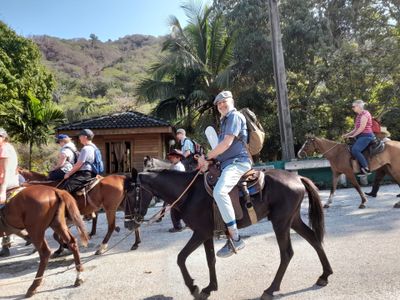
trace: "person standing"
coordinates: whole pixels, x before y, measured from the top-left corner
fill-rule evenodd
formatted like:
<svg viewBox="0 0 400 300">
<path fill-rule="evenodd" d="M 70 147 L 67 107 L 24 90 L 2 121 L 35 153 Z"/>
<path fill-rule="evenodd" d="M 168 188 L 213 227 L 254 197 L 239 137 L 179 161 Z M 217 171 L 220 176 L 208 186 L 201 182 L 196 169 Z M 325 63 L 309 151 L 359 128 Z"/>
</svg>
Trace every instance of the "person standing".
<svg viewBox="0 0 400 300">
<path fill-rule="evenodd" d="M 236 222 L 235 214 L 229 193 L 236 185 L 242 176 L 251 169 L 251 158 L 247 150 L 248 132 L 245 117 L 234 108 L 234 100 L 230 91 L 222 91 L 215 98 L 214 103 L 221 115 L 220 124 L 220 132 L 218 136 L 218 145 L 205 156 L 201 156 L 198 161 L 200 169 L 205 171 L 208 167 L 208 160 L 215 159 L 220 162 L 222 171 L 213 192 L 213 196 L 216 202 L 222 217 L 228 229 L 234 249 L 229 241 L 217 252 L 217 256 L 225 258 L 231 256 L 236 251 L 245 248 L 245 243 L 240 237 Z"/>
<path fill-rule="evenodd" d="M 56 166 L 49 172 L 48 179 L 54 181 L 59 181 L 64 179 L 65 174 L 71 171 L 78 157 L 77 158 L 78 153 L 75 144 L 71 140 L 69 136 L 65 134 L 59 134 L 57 137 L 57 142 L 61 147 L 59 152 L 58 159 Z"/>
<path fill-rule="evenodd" d="M 93 165 L 95 161 L 95 149 L 97 148 L 92 141 L 94 134 L 90 129 L 83 129 L 78 133 L 79 140 L 83 147 L 81 150 L 77 161 L 69 172 L 64 175 L 65 182 L 60 187 L 64 189 L 71 193 L 75 192 L 79 189 L 85 184 L 93 178 L 97 176 Z"/>
<path fill-rule="evenodd" d="M 176 137 L 179 141 L 181 145 L 181 149 L 175 149 L 178 153 L 182 155 L 182 162 L 185 166 L 185 170 L 191 171 L 194 160 L 195 149 L 194 144 L 192 140 L 186 136 L 186 131 L 182 128 L 181 128 L 176 131 Z"/>
<path fill-rule="evenodd" d="M 172 164 L 170 169 L 182 172 L 185 172 L 185 167 L 181 161 L 181 160 L 183 156 L 176 150 L 172 150 L 171 152 L 167 154 L 167 158 Z M 173 226 L 173 227 L 169 229 L 169 232 L 179 232 L 183 230 L 183 227 L 181 223 L 182 217 L 181 218 L 181 213 L 176 209 L 171 209 L 170 213 Z"/>
<path fill-rule="evenodd" d="M 351 150 L 352 155 L 356 158 L 359 163 L 361 167 L 361 173 L 366 174 L 370 174 L 370 171 L 368 167 L 368 163 L 365 157 L 362 153 L 375 138 L 372 128 L 372 116 L 368 111 L 364 109 L 365 103 L 361 100 L 357 100 L 353 102 L 352 107 L 353 110 L 357 115 L 355 122 L 355 128 L 348 133 L 343 135 L 343 137 L 348 138 L 355 138 L 356 141 L 352 147 Z"/>
<path fill-rule="evenodd" d="M 6 131 L 2 128 L 0 128 L 0 208 L 5 205 L 6 199 L 6 193 L 8 189 L 14 188 L 19 186 L 19 181 L 17 169 L 18 165 L 18 159 L 17 154 L 13 146 L 9 142 L 9 137 Z M 9 236 L 2 237 L 2 248 L 0 252 L 0 257 L 5 257 L 10 255 L 10 251 L 11 241 Z"/>
</svg>

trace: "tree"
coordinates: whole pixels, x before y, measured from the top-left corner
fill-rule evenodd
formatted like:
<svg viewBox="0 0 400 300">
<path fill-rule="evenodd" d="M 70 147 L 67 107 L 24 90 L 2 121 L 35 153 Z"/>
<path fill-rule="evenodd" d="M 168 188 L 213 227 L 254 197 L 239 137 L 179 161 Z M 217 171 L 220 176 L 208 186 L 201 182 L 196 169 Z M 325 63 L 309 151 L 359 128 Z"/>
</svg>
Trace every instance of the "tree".
<svg viewBox="0 0 400 300">
<path fill-rule="evenodd" d="M 50 134 L 54 132 L 54 126 L 58 125 L 64 121 L 64 115 L 63 111 L 50 101 L 46 101 L 42 102 L 31 94 L 29 91 L 27 95 L 23 100 L 14 100 L 0 104 L 0 116 L 2 125 L 6 127 L 11 137 L 17 141 L 28 144 L 29 154 L 28 167 L 31 168 L 32 164 L 32 149 L 34 145 L 40 146 L 47 143 Z"/>
<path fill-rule="evenodd" d="M 136 91 L 139 96 L 149 101 L 160 101 L 154 111 L 158 115 L 168 116 L 169 119 L 178 119 L 177 122 L 184 123 L 190 132 L 194 129 L 194 125 L 199 116 L 209 112 L 213 108 L 212 101 L 221 89 L 230 86 L 231 72 L 231 61 L 232 57 L 231 46 L 232 41 L 225 29 L 222 14 L 200 3 L 188 2 L 182 6 L 188 19 L 188 25 L 183 29 L 177 17 L 171 16 L 169 22 L 171 33 L 164 43 L 162 50 L 166 55 L 150 68 L 150 77 L 141 82 Z"/>
</svg>

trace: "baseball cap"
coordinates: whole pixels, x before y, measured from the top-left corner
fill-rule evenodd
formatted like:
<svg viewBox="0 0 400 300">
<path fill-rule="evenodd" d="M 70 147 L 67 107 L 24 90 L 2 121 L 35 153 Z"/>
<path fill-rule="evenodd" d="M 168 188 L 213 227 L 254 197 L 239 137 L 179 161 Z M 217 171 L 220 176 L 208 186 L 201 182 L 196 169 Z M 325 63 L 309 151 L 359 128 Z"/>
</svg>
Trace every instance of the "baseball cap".
<svg viewBox="0 0 400 300">
<path fill-rule="evenodd" d="M 62 140 L 70 137 L 66 134 L 60 134 L 55 138 L 58 140 Z"/>
<path fill-rule="evenodd" d="M 229 91 L 223 91 L 219 93 L 215 98 L 213 103 L 215 106 L 218 102 L 223 100 L 227 98 L 231 98 L 233 97 L 231 92 Z"/>
<path fill-rule="evenodd" d="M 180 134 L 186 135 L 186 131 L 182 128 L 181 128 L 177 130 L 176 133 L 177 134 L 182 133 Z"/>
<path fill-rule="evenodd" d="M 0 136 L 4 137 L 8 137 L 8 135 L 5 129 L 4 128 L 0 128 Z"/>
<path fill-rule="evenodd" d="M 84 129 L 80 131 L 78 135 L 79 136 L 87 136 L 89 138 L 93 138 L 94 136 L 94 134 L 92 130 L 88 129 Z"/>
</svg>

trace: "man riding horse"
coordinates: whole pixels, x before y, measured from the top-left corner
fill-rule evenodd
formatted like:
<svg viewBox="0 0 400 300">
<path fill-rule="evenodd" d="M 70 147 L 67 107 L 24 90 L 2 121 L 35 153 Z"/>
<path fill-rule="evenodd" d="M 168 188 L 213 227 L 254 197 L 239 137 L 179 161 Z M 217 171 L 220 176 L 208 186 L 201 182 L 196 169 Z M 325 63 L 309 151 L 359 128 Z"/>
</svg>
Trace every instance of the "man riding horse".
<svg viewBox="0 0 400 300">
<path fill-rule="evenodd" d="M 221 115 L 220 132 L 218 136 L 218 145 L 204 157 L 200 157 L 198 161 L 200 168 L 206 170 L 208 166 L 207 160 L 214 159 L 218 160 L 221 164 L 222 172 L 214 189 L 213 196 L 221 213 L 223 219 L 232 238 L 233 249 L 229 241 L 217 252 L 217 256 L 222 257 L 229 257 L 237 250 L 245 248 L 245 243 L 240 237 L 237 227 L 235 215 L 231 199 L 229 193 L 236 185 L 244 174 L 251 169 L 251 159 L 247 150 L 246 145 L 248 137 L 245 117 L 235 109 L 231 91 L 223 91 L 215 97 L 214 103 L 217 107 Z"/>
</svg>

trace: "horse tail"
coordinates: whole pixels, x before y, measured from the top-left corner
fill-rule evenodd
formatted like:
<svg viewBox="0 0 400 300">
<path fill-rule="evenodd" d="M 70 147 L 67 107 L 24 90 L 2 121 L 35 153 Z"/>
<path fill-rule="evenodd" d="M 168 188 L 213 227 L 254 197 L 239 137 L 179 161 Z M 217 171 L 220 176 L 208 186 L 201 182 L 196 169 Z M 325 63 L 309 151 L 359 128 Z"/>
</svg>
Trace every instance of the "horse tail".
<svg viewBox="0 0 400 300">
<path fill-rule="evenodd" d="M 87 233 L 86 228 L 81 218 L 80 212 L 76 203 L 76 201 L 67 191 L 56 189 L 55 191 L 57 195 L 66 206 L 66 208 L 67 212 L 73 223 L 77 228 L 80 235 L 82 245 L 87 246 L 89 239 L 89 237 Z"/>
<path fill-rule="evenodd" d="M 309 199 L 309 213 L 308 211 L 309 216 L 310 224 L 315 234 L 317 239 L 321 242 L 323 242 L 325 231 L 324 213 L 320 197 L 318 191 L 318 189 L 312 181 L 308 178 L 300 176 L 300 178 L 307 191 Z"/>
</svg>

